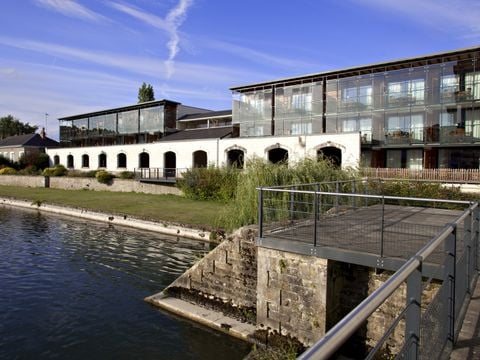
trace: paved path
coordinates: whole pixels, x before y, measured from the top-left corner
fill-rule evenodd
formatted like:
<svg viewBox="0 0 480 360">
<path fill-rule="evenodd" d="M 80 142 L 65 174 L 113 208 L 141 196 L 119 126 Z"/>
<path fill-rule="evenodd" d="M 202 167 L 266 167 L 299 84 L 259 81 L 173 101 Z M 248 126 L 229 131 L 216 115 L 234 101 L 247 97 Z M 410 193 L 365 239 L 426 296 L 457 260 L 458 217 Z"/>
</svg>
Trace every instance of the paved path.
<svg viewBox="0 0 480 360">
<path fill-rule="evenodd" d="M 458 339 L 450 358 L 452 360 L 480 359 L 480 277 L 477 281 L 476 287 L 467 310 Z"/>
</svg>

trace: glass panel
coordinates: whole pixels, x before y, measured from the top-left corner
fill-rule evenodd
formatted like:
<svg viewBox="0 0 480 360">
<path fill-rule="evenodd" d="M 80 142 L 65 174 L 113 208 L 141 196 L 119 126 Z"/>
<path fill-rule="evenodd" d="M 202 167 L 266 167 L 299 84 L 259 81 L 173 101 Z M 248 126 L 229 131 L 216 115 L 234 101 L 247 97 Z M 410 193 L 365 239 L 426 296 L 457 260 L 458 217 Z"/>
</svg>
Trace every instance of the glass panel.
<svg viewBox="0 0 480 360">
<path fill-rule="evenodd" d="M 240 136 L 256 136 L 271 135 L 272 111 L 272 91 L 269 89 L 267 90 L 256 91 L 238 94 L 234 97 L 233 106 L 233 113 L 235 118 L 240 124 Z"/>
<path fill-rule="evenodd" d="M 370 118 L 360 118 L 359 121 L 359 128 L 361 135 L 361 139 L 362 143 L 371 143 L 372 141 L 372 119 Z"/>
<path fill-rule="evenodd" d="M 407 154 L 406 161 L 407 159 L 406 166 L 407 168 L 417 170 L 421 170 L 423 167 L 423 150 L 421 149 L 409 149 L 411 150 L 407 150 Z"/>
<path fill-rule="evenodd" d="M 121 134 L 127 134 L 138 133 L 138 110 L 130 110 L 132 111 L 127 111 L 118 113 L 118 133 Z"/>
<path fill-rule="evenodd" d="M 401 150 L 387 150 L 387 167 L 390 168 L 402 168 L 401 164 L 402 152 Z"/>
<path fill-rule="evenodd" d="M 164 119 L 163 114 L 164 116 L 163 106 L 158 106 L 156 107 L 147 108 L 143 109 L 140 109 L 140 132 L 164 132 Z"/>
</svg>

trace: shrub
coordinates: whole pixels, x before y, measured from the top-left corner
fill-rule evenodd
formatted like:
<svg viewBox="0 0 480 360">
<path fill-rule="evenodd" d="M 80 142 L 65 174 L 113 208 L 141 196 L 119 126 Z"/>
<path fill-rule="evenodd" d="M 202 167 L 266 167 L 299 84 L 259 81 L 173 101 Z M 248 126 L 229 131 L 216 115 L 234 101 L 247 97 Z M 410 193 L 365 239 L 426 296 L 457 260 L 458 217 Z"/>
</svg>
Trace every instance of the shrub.
<svg viewBox="0 0 480 360">
<path fill-rule="evenodd" d="M 56 165 L 55 167 L 51 168 L 47 168 L 43 170 L 42 175 L 45 176 L 50 176 L 50 177 L 54 176 L 56 177 L 63 176 L 67 175 L 68 171 L 63 165 Z"/>
<path fill-rule="evenodd" d="M 114 178 L 114 175 L 104 170 L 100 170 L 96 172 L 95 176 L 98 182 L 104 184 L 109 184 L 111 183 L 113 178 Z"/>
<path fill-rule="evenodd" d="M 0 168 L 7 167 L 14 168 L 15 166 L 15 164 L 7 158 L 6 158 L 2 155 L 0 155 Z"/>
<path fill-rule="evenodd" d="M 30 165 L 21 170 L 20 169 L 18 173 L 22 175 L 38 175 L 40 172 L 35 165 Z"/>
<path fill-rule="evenodd" d="M 196 168 L 190 169 L 183 173 L 183 178 L 176 183 L 179 187 L 188 198 L 200 200 L 212 200 L 227 201 L 233 198 L 237 184 L 239 174 L 239 170 L 231 167 L 218 168 L 214 167 L 207 168 Z"/>
<path fill-rule="evenodd" d="M 0 170 L 0 175 L 16 175 L 18 171 L 11 167 L 5 167 L 1 169 Z"/>
<path fill-rule="evenodd" d="M 128 171 L 123 171 L 119 173 L 118 177 L 121 179 L 134 179 L 135 175 L 134 172 Z"/>
<path fill-rule="evenodd" d="M 95 178 L 96 176 L 97 171 L 96 170 L 84 171 L 74 170 L 70 170 L 72 171 L 68 171 L 68 176 L 71 177 L 78 177 Z"/>
<path fill-rule="evenodd" d="M 49 167 L 49 164 L 50 160 L 48 155 L 42 152 L 38 151 L 30 151 L 21 156 L 18 163 L 19 163 L 20 168 L 25 168 L 34 166 L 37 169 L 42 170 Z"/>
</svg>

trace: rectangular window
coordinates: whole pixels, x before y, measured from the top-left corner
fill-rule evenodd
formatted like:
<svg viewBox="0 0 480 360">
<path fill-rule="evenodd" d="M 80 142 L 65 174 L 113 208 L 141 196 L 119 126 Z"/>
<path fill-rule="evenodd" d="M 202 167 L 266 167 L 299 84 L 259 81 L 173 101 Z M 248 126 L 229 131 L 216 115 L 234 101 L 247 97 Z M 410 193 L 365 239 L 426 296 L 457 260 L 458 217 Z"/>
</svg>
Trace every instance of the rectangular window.
<svg viewBox="0 0 480 360">
<path fill-rule="evenodd" d="M 402 166 L 402 150 L 387 150 L 387 167 L 390 168 L 401 168 Z"/>
<path fill-rule="evenodd" d="M 361 133 L 361 141 L 364 143 L 371 143 L 372 139 L 372 119 L 370 118 L 360 118 L 359 121 L 359 129 Z"/>
<path fill-rule="evenodd" d="M 425 79 L 415 79 L 413 80 L 407 80 L 395 82 L 390 82 L 388 85 L 388 96 L 389 104 L 398 105 L 406 105 L 412 103 L 423 103 L 425 96 Z"/>
<path fill-rule="evenodd" d="M 295 123 L 291 124 L 291 135 L 298 135 L 311 134 L 312 132 L 312 124 L 310 123 Z"/>
<path fill-rule="evenodd" d="M 423 150 L 421 149 L 411 149 L 406 151 L 406 168 L 414 170 L 421 170 L 423 167 Z"/>
<path fill-rule="evenodd" d="M 480 72 L 474 72 L 472 73 L 467 73 L 465 76 L 465 86 L 464 99 L 460 99 L 466 101 L 471 100 L 475 100 L 480 99 Z"/>
</svg>

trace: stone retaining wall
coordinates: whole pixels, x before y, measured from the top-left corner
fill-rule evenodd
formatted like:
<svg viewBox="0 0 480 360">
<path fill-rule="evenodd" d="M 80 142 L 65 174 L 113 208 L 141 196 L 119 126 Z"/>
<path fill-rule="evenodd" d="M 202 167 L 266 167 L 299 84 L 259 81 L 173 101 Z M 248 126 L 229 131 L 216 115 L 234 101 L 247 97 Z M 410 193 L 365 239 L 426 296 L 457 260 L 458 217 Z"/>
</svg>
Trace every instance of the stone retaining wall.
<svg viewBox="0 0 480 360">
<path fill-rule="evenodd" d="M 99 183 L 95 178 L 67 177 L 49 177 L 50 181 L 49 188 L 68 190 L 90 190 L 101 191 L 124 192 L 134 192 L 152 194 L 166 194 L 181 195 L 182 193 L 176 186 L 170 186 L 153 184 L 141 183 L 135 180 L 119 179 L 113 179 L 112 183 L 108 185 Z M 4 185 L 30 187 L 45 187 L 45 177 L 41 176 L 2 175 L 0 175 L 0 185 Z"/>
</svg>

